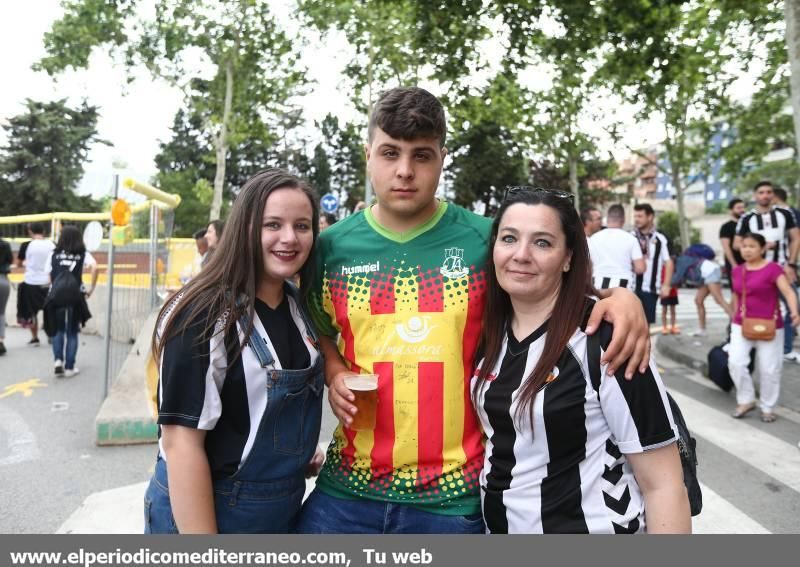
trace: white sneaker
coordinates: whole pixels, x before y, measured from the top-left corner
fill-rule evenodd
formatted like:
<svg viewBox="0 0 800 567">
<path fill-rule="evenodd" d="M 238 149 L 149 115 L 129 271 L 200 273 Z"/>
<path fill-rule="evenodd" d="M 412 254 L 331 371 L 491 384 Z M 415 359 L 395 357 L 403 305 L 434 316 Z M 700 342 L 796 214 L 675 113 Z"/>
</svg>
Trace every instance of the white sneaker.
<svg viewBox="0 0 800 567">
<path fill-rule="evenodd" d="M 54 372 L 56 376 L 60 376 L 64 375 L 63 361 L 59 360 L 55 360 L 54 367 Z"/>
<path fill-rule="evenodd" d="M 697 329 L 689 333 L 689 336 L 696 337 L 703 337 L 707 336 L 707 331 L 703 329 Z"/>
<path fill-rule="evenodd" d="M 796 351 L 791 351 L 788 353 L 784 354 L 784 360 L 787 361 L 798 363 L 800 363 L 800 354 Z"/>
<path fill-rule="evenodd" d="M 80 372 L 80 368 L 76 367 L 72 369 L 66 369 L 63 374 L 67 377 L 72 377 L 76 375 Z"/>
</svg>

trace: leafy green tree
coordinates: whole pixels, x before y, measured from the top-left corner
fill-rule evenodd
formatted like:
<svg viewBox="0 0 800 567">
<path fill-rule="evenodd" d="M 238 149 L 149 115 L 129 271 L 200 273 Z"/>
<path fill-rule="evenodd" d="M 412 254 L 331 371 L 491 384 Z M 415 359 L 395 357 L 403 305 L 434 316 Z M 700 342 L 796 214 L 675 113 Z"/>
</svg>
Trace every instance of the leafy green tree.
<svg viewBox="0 0 800 567">
<path fill-rule="evenodd" d="M 760 39 L 753 31 L 762 10 L 761 4 L 741 0 L 694 0 L 660 3 L 657 7 L 647 0 L 610 0 L 601 7 L 595 4 L 589 14 L 584 14 L 582 30 L 592 26 L 591 17 L 600 17 L 600 27 L 609 39 L 601 73 L 630 102 L 641 105 L 638 116 L 644 119 L 660 118 L 664 125 L 664 147 L 672 183 L 675 188 L 680 224 L 681 241 L 684 247 L 689 244 L 690 234 L 684 208 L 684 184 L 691 170 L 706 159 L 709 143 L 715 132 L 714 119 L 725 109 L 730 87 L 737 75 L 735 63 L 746 64 Z"/>
<path fill-rule="evenodd" d="M 755 32 L 761 36 L 763 50 L 754 55 L 755 66 L 764 68 L 755 80 L 754 93 L 749 101 L 734 101 L 722 114 L 730 124 L 731 133 L 728 145 L 720 150 L 720 157 L 724 160 L 723 173 L 735 186 L 741 186 L 743 178 L 754 168 L 759 169 L 762 159 L 774 149 L 788 147 L 797 148 L 792 112 L 787 114 L 786 109 L 790 104 L 790 73 L 787 54 L 788 29 L 784 31 L 784 14 L 779 2 L 767 2 L 764 7 L 763 15 Z M 787 186 L 798 187 L 796 181 Z"/>
<path fill-rule="evenodd" d="M 520 148 L 509 131 L 501 125 L 487 120 L 476 124 L 472 124 L 458 133 L 457 137 L 451 142 L 452 160 L 449 170 L 456 203 L 470 209 L 478 202 L 483 203 L 484 216 L 493 216 L 506 186 L 523 184 L 526 177 L 526 161 Z"/>
<path fill-rule="evenodd" d="M 229 151 L 248 138 L 257 137 L 264 124 L 264 115 L 280 113 L 283 105 L 305 82 L 295 46 L 279 28 L 266 0 L 157 0 L 154 19 L 137 19 L 137 0 L 110 2 L 102 0 L 67 0 L 63 3 L 64 15 L 45 36 L 46 55 L 37 65 L 52 75 L 69 68 L 86 68 L 93 48 L 106 48 L 121 55 L 128 67 L 143 64 L 153 76 L 181 89 L 189 107 L 203 119 L 203 127 L 214 148 L 215 166 L 209 218 L 220 217 Z M 211 79 L 203 73 L 211 68 Z"/>
<path fill-rule="evenodd" d="M 746 201 L 752 199 L 752 192 L 753 188 L 758 181 L 769 180 L 777 186 L 783 187 L 791 195 L 797 191 L 800 180 L 800 166 L 794 158 L 781 160 L 762 163 L 748 171 L 740 177 L 736 185 L 735 190 L 738 195 Z M 795 197 L 795 203 L 800 202 Z"/>
<path fill-rule="evenodd" d="M 671 253 L 678 253 L 686 248 L 682 243 L 682 239 L 680 229 L 679 215 L 672 211 L 667 211 L 658 215 L 656 219 L 657 228 L 667 239 Z M 701 235 L 699 229 L 691 227 L 691 223 L 686 223 L 690 236 L 689 244 L 695 244 L 701 242 Z"/>
<path fill-rule="evenodd" d="M 316 124 L 321 136 L 321 141 L 315 150 L 314 163 L 320 162 L 319 169 L 313 169 L 313 176 L 320 176 L 322 181 L 317 187 L 320 193 L 332 192 L 338 195 L 343 207 L 352 211 L 357 202 L 364 199 L 365 175 L 366 164 L 364 150 L 364 140 L 359 127 L 352 123 L 340 124 L 339 119 L 328 113 L 322 121 Z M 326 185 L 322 156 L 324 152 L 328 170 Z"/>
<path fill-rule="evenodd" d="M 331 174 L 332 176 L 331 165 L 327 153 L 323 144 L 319 143 L 315 146 L 313 156 L 311 160 L 311 171 L 309 175 L 309 181 L 321 196 L 331 191 Z"/>
<path fill-rule="evenodd" d="M 0 151 L 0 215 L 14 215 L 55 211 L 70 211 L 89 212 L 98 210 L 99 204 L 90 197 L 76 195 L 74 191 L 84 172 L 83 166 L 92 143 L 109 143 L 97 138 L 98 109 L 84 102 L 76 108 L 69 107 L 65 100 L 42 102 L 26 99 L 25 112 L 9 119 L 5 129 L 7 133 L 7 143 Z"/>
<path fill-rule="evenodd" d="M 487 4 L 480 0 L 298 0 L 298 13 L 305 23 L 324 33 L 333 30 L 342 31 L 356 53 L 344 71 L 353 84 L 353 102 L 366 111 L 363 101 L 366 94 L 371 104 L 373 84 L 382 88 L 386 85 L 415 84 L 431 79 L 450 86 L 446 91 L 452 95 L 465 94 L 467 89 L 464 80 L 482 65 L 479 43 L 492 34 L 486 18 Z"/>
</svg>

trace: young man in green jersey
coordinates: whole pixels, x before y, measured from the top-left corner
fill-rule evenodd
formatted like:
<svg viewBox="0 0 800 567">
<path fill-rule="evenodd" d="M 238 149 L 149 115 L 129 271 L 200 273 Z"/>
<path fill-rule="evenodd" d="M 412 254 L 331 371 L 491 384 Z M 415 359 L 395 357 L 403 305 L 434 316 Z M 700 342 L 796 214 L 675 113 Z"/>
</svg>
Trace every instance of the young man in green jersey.
<svg viewBox="0 0 800 567">
<path fill-rule="evenodd" d="M 381 95 L 372 112 L 365 151 L 376 202 L 372 206 L 337 223 L 322 234 L 318 242 L 318 268 L 310 308 L 321 335 L 331 407 L 340 421 L 315 489 L 302 510 L 296 529 L 301 533 L 482 533 L 479 475 L 483 464 L 483 435 L 472 409 L 469 389 L 485 298 L 485 276 L 491 220 L 434 197 L 447 151 L 444 146 L 446 126 L 443 105 L 431 94 L 421 88 L 395 88 Z M 586 329 L 596 329 L 603 317 L 615 325 L 615 337 L 607 353 L 611 372 L 628 360 L 628 375 L 649 361 L 649 337 L 647 324 L 636 296 L 624 289 L 596 305 Z M 352 430 L 354 395 L 343 383 L 346 376 L 365 373 L 378 374 L 377 422 L 373 430 Z"/>
</svg>

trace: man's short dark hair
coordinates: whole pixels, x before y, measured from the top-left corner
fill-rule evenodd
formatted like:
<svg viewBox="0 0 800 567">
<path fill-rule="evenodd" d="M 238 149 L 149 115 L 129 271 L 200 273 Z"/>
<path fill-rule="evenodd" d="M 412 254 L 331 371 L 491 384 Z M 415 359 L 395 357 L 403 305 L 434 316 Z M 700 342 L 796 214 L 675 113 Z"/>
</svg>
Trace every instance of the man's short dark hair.
<svg viewBox="0 0 800 567">
<path fill-rule="evenodd" d="M 580 216 L 581 220 L 584 225 L 588 222 L 592 220 L 591 217 L 591 213 L 595 211 L 598 212 L 600 210 L 593 206 L 589 206 L 581 209 Z"/>
<path fill-rule="evenodd" d="M 608 209 L 607 213 L 607 217 L 608 221 L 615 221 L 624 222 L 625 218 L 625 212 L 623 206 L 619 204 L 612 204 Z"/>
<path fill-rule="evenodd" d="M 753 191 L 756 192 L 760 187 L 767 186 L 774 189 L 773 183 L 767 180 L 763 180 L 758 182 L 754 185 Z"/>
<path fill-rule="evenodd" d="M 786 202 L 788 197 L 787 191 L 780 187 L 773 187 L 773 191 L 775 196 L 781 201 Z"/>
<path fill-rule="evenodd" d="M 643 211 L 648 216 L 652 216 L 656 213 L 649 203 L 639 203 L 634 206 L 634 211 Z"/>
<path fill-rule="evenodd" d="M 43 224 L 36 222 L 29 224 L 29 228 L 32 234 L 40 235 L 44 235 L 45 231 Z"/>
<path fill-rule="evenodd" d="M 418 87 L 398 87 L 382 93 L 373 108 L 368 128 L 368 140 L 373 141 L 375 127 L 379 128 L 392 138 L 403 140 L 411 140 L 419 138 L 437 138 L 442 146 L 445 142 L 446 132 L 446 122 L 444 110 L 439 100 L 429 92 Z"/>
<path fill-rule="evenodd" d="M 198 230 L 193 234 L 193 239 L 198 240 L 205 237 L 207 231 L 206 227 Z"/>
<path fill-rule="evenodd" d="M 740 203 L 744 203 L 743 199 L 738 198 L 734 198 L 729 201 L 728 205 L 728 209 L 731 210 L 738 204 Z"/>
</svg>

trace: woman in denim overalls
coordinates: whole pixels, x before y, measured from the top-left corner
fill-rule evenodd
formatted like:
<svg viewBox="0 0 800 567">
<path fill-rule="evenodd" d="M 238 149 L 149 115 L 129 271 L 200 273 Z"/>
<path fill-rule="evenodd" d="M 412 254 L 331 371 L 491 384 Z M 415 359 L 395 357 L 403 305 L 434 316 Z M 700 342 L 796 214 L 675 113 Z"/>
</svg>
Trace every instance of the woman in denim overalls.
<svg viewBox="0 0 800 567">
<path fill-rule="evenodd" d="M 323 386 L 323 363 L 312 326 L 304 310 L 305 290 L 311 279 L 311 255 L 318 232 L 318 199 L 304 182 L 280 169 L 267 169 L 251 177 L 237 197 L 216 254 L 202 272 L 162 309 L 153 342 L 153 351 L 161 366 L 158 392 L 160 437 L 158 463 L 145 495 L 145 533 L 286 533 L 291 531 L 304 494 L 306 471 L 319 466 L 315 452 L 319 435 Z M 288 281 L 300 273 L 301 290 Z"/>
</svg>

